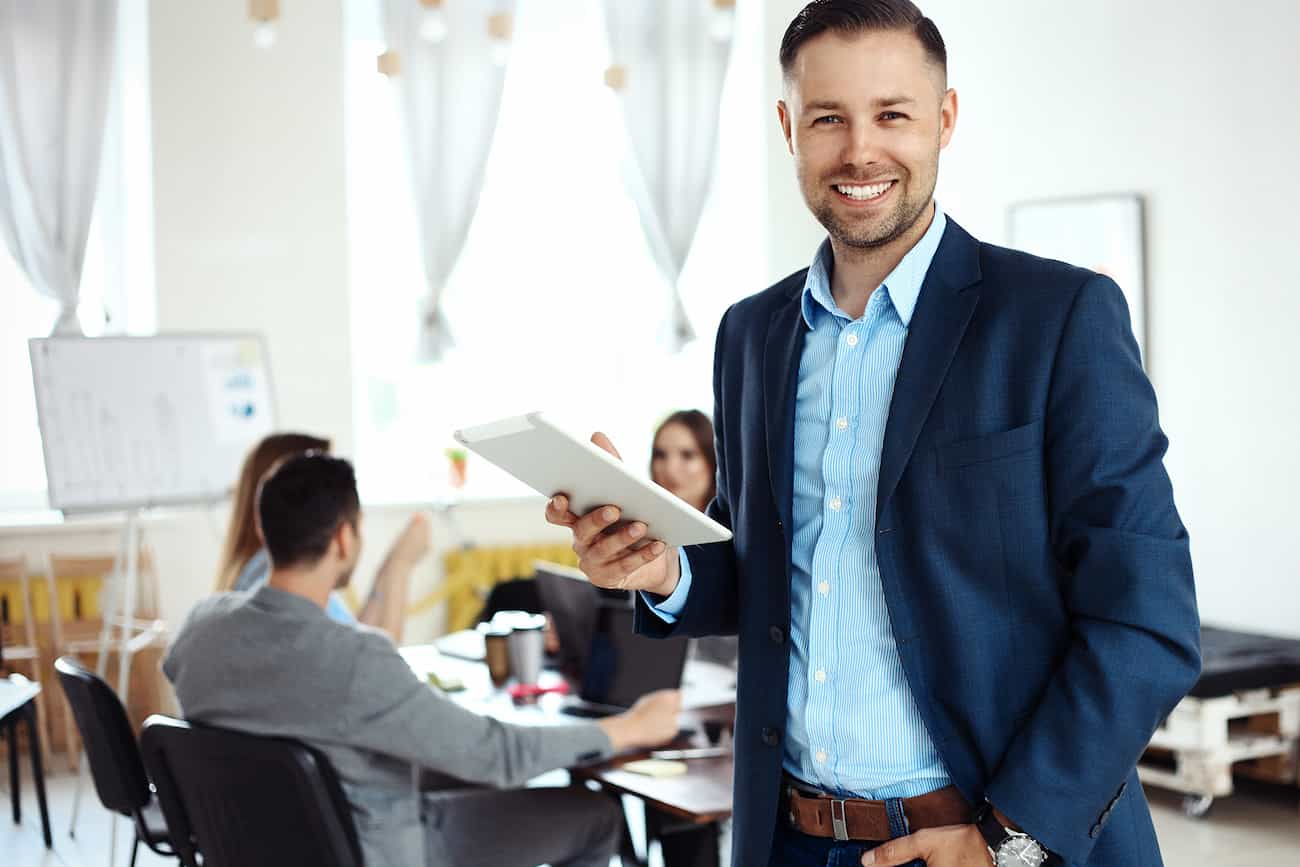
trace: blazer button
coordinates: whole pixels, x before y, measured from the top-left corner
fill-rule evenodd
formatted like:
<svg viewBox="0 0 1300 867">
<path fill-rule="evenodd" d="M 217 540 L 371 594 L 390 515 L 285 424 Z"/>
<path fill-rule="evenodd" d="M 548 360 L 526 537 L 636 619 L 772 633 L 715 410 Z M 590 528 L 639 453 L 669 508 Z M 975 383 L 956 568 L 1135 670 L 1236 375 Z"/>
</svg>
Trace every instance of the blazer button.
<svg viewBox="0 0 1300 867">
<path fill-rule="evenodd" d="M 778 626 L 770 626 L 769 633 L 769 637 L 774 644 L 780 645 L 784 643 L 785 637 L 784 630 Z"/>
<path fill-rule="evenodd" d="M 763 727 L 761 734 L 762 742 L 769 747 L 777 747 L 780 741 L 780 732 L 774 728 L 768 727 Z"/>
</svg>

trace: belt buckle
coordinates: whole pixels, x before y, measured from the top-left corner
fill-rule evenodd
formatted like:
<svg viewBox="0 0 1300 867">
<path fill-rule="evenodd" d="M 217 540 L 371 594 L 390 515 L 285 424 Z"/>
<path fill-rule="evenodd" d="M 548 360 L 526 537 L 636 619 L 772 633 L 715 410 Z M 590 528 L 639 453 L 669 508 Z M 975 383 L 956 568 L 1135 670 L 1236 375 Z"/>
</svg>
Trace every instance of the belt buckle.
<svg viewBox="0 0 1300 867">
<path fill-rule="evenodd" d="M 846 841 L 850 839 L 847 829 L 847 825 L 845 817 L 845 800 L 841 799 L 831 799 L 830 806 L 834 836 L 835 841 Z"/>
</svg>

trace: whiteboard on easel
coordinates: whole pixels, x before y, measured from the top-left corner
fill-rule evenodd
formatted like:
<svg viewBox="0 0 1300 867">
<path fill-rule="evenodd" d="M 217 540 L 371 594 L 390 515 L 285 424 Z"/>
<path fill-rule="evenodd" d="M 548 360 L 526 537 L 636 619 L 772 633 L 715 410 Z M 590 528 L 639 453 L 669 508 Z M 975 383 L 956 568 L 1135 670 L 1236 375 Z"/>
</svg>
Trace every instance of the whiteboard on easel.
<svg viewBox="0 0 1300 867">
<path fill-rule="evenodd" d="M 51 507 L 67 512 L 112 511 L 167 505 L 210 503 L 230 493 L 247 450 L 276 427 L 268 356 L 263 338 L 255 334 L 185 335 L 146 337 L 51 337 L 28 341 Z"/>
</svg>

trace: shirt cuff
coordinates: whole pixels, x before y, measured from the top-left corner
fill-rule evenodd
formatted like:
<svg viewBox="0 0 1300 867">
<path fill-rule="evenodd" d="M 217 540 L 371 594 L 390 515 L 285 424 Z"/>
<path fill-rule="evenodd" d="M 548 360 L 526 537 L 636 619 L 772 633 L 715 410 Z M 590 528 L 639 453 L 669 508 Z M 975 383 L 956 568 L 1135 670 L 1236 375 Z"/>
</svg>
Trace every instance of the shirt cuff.
<svg viewBox="0 0 1300 867">
<path fill-rule="evenodd" d="M 690 565 L 685 549 L 681 547 L 679 551 L 680 575 L 679 581 L 673 593 L 658 604 L 647 594 L 643 590 L 642 595 L 650 608 L 659 618 L 668 623 L 675 623 L 684 607 L 691 586 L 692 576 Z"/>
</svg>

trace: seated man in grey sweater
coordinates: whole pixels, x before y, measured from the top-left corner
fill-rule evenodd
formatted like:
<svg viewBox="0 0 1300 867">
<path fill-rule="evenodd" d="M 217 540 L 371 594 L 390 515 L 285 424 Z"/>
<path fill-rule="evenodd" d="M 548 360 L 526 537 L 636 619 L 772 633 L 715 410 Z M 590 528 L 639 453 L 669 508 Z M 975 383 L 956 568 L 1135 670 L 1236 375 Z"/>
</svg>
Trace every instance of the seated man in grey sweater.
<svg viewBox="0 0 1300 867">
<path fill-rule="evenodd" d="M 419 794 L 415 774 L 421 767 L 461 780 L 500 788 L 517 787 L 542 772 L 604 757 L 616 751 L 662 744 L 676 735 L 680 695 L 673 690 L 652 694 L 624 714 L 592 723 L 547 727 L 513 726 L 471 713 L 415 677 L 385 634 L 366 626 L 336 623 L 323 612 L 330 592 L 346 585 L 360 550 L 360 507 L 350 463 L 318 453 L 287 459 L 262 482 L 257 510 L 260 530 L 274 567 L 267 584 L 254 591 L 220 594 L 197 604 L 176 636 L 162 664 L 188 720 L 260 734 L 294 738 L 316 747 L 329 758 L 351 806 L 367 867 L 406 867 L 456 865 L 607 867 L 618 840 L 622 816 L 609 796 L 577 788 Z"/>
</svg>

